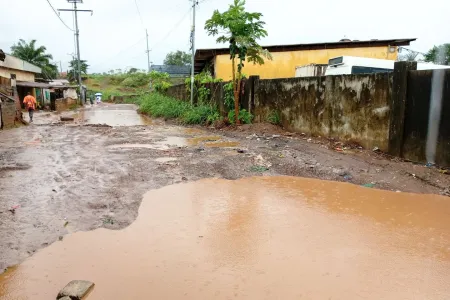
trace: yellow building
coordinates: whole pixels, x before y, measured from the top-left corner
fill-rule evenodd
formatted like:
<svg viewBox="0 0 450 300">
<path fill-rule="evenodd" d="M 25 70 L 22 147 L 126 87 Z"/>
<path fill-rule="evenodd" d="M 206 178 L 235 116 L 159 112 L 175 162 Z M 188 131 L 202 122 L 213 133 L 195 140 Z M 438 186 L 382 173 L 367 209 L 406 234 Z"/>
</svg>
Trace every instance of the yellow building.
<svg viewBox="0 0 450 300">
<path fill-rule="evenodd" d="M 398 58 L 398 46 L 408 46 L 413 39 L 392 39 L 390 40 L 378 40 L 360 41 L 342 40 L 338 42 L 306 44 L 269 46 L 263 48 L 268 50 L 273 55 L 273 60 L 266 60 L 265 65 L 254 65 L 251 63 L 246 62 L 243 72 L 246 76 L 258 75 L 262 79 L 286 78 L 295 77 L 295 71 L 296 67 L 312 64 L 328 64 L 329 59 L 340 56 L 354 56 L 372 58 L 395 60 Z M 227 81 L 232 78 L 232 73 L 230 57 L 228 48 L 222 48 L 220 49 L 197 49 L 195 57 L 195 70 L 197 74 L 205 69 L 211 70 L 215 77 Z"/>
</svg>

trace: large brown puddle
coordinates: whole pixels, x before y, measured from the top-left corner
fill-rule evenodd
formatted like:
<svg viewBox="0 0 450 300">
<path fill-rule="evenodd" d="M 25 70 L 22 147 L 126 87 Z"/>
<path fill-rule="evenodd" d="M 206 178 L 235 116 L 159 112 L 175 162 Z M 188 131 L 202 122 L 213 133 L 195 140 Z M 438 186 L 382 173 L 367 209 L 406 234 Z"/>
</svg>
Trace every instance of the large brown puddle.
<svg viewBox="0 0 450 300">
<path fill-rule="evenodd" d="M 96 106 L 82 110 L 80 113 L 80 117 L 85 124 L 106 124 L 112 126 L 124 126 L 147 125 L 151 125 L 152 123 L 151 119 L 143 115 L 138 114 L 136 111 L 136 106 L 128 104 L 117 104 L 115 105 L 110 105 Z"/>
<path fill-rule="evenodd" d="M 73 234 L 41 251 L 14 269 L 0 276 L 0 299 L 54 299 L 60 289 L 71 280 L 80 279 L 93 281 L 97 284 L 88 299 L 323 299 L 449 299 L 450 289 L 450 201 L 446 197 L 385 192 L 342 183 L 287 177 L 260 177 L 231 181 L 212 179 L 186 184 L 176 185 L 149 192 L 145 195 L 137 220 L 129 227 L 121 231 L 98 230 Z"/>
</svg>

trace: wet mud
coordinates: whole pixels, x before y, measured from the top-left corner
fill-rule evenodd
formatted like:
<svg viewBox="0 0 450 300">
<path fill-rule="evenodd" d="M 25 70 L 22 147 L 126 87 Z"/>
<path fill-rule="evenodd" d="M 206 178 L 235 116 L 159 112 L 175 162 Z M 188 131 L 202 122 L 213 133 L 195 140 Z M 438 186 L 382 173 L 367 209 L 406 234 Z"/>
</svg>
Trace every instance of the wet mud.
<svg viewBox="0 0 450 300">
<path fill-rule="evenodd" d="M 81 118 L 69 123 L 58 122 L 60 114 L 36 114 L 34 125 L 0 132 L 0 273 L 6 268 L 20 263 L 40 249 L 44 248 L 72 233 L 103 228 L 118 230 L 125 228 L 136 220 L 143 193 L 147 191 L 175 184 L 196 181 L 207 178 L 237 179 L 258 175 L 270 176 L 285 175 L 347 182 L 356 185 L 369 184 L 372 188 L 403 192 L 438 194 L 450 186 L 450 176 L 441 174 L 435 169 L 375 156 L 362 151 L 352 154 L 338 153 L 308 141 L 306 137 L 297 137 L 279 132 L 255 131 L 256 125 L 239 132 L 233 131 L 220 131 L 197 127 L 186 128 L 166 123 L 162 120 L 151 120 L 150 125 L 142 125 L 133 105 L 105 105 L 86 109 L 116 112 L 120 120 L 123 115 L 119 115 L 123 110 L 133 112 L 137 126 L 114 126 L 98 124 L 85 124 Z M 208 143 L 219 143 L 222 147 L 207 147 Z M 229 143 L 238 143 L 238 147 L 231 147 Z"/>
<path fill-rule="evenodd" d="M 450 203 L 446 197 L 381 191 L 343 183 L 291 177 L 256 177 L 231 181 L 216 179 L 207 179 L 186 184 L 174 185 L 145 193 L 136 222 L 121 231 L 102 230 L 74 233 L 40 251 L 23 263 L 0 276 L 0 299 L 53 299 L 61 287 L 75 278 L 89 280 L 97 284 L 88 299 L 357 299 L 448 299 L 450 291 Z"/>
</svg>

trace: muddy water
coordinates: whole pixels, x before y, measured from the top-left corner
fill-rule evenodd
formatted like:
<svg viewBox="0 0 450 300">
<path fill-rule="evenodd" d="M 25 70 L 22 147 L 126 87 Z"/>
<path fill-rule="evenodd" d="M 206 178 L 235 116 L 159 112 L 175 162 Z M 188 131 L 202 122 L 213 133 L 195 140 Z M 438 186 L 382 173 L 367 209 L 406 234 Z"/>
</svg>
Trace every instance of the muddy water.
<svg viewBox="0 0 450 300">
<path fill-rule="evenodd" d="M 124 126 L 147 125 L 151 125 L 152 123 L 151 119 L 145 116 L 136 113 L 136 106 L 127 104 L 115 104 L 117 105 L 94 106 L 94 107 L 85 109 L 80 112 L 80 119 L 86 124 L 106 124 L 112 126 Z"/>
<path fill-rule="evenodd" d="M 89 299 L 346 299 L 448 299 L 450 291 L 450 202 L 445 197 L 386 192 L 347 184 L 289 177 L 260 177 L 231 181 L 212 179 L 172 186 L 148 192 L 144 197 L 137 220 L 129 227 L 121 231 L 98 230 L 70 235 L 39 252 L 16 268 L 0 277 L 0 299 L 54 299 L 60 288 L 73 279 L 86 279 L 97 283 Z"/>
</svg>

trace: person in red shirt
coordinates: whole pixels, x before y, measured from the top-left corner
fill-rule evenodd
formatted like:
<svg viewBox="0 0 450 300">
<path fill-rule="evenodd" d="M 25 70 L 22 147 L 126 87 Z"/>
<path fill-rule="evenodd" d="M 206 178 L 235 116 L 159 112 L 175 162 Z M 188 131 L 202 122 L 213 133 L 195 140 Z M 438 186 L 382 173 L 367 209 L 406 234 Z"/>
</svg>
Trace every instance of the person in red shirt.
<svg viewBox="0 0 450 300">
<path fill-rule="evenodd" d="M 25 106 L 29 113 L 30 123 L 33 122 L 33 115 L 35 108 L 36 110 L 36 105 L 37 103 L 35 98 L 28 92 L 27 96 L 25 97 L 23 102 Z"/>
</svg>

